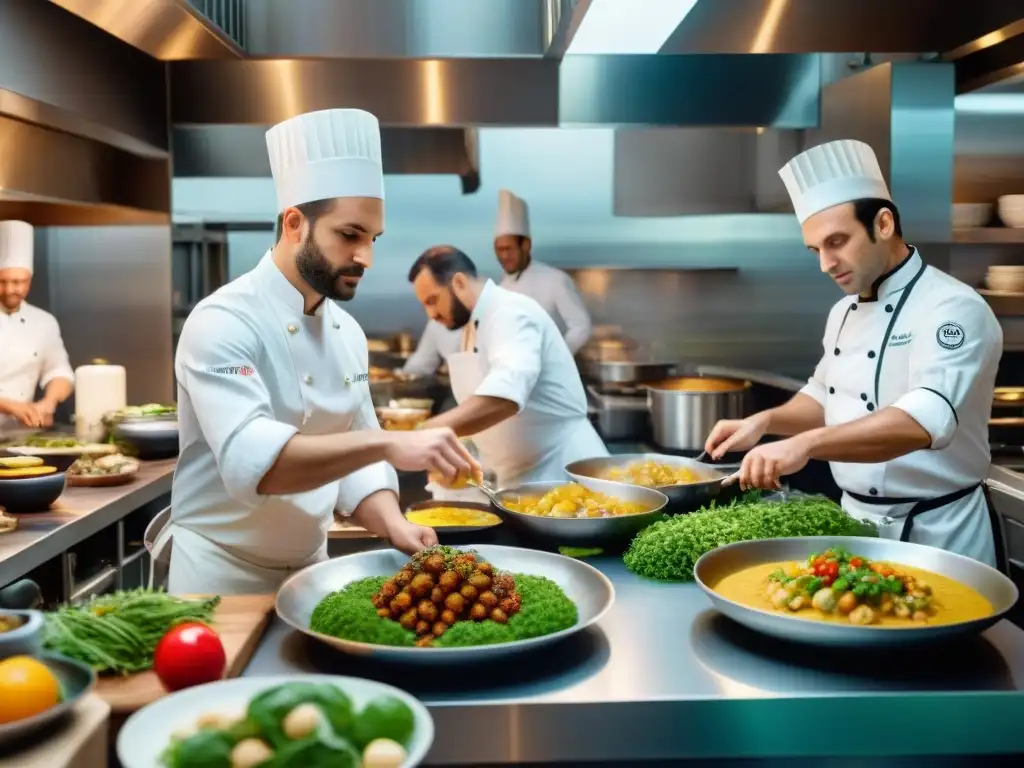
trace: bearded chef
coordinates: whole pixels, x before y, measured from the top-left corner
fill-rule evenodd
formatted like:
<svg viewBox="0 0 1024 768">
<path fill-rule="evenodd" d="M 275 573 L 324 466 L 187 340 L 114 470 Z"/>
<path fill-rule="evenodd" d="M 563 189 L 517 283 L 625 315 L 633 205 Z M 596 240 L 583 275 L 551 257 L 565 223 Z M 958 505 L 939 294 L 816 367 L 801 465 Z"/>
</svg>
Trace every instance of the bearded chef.
<svg viewBox="0 0 1024 768">
<path fill-rule="evenodd" d="M 273 592 L 291 572 L 326 558 L 327 533 L 337 509 L 408 554 L 437 542 L 433 530 L 407 523 L 398 506 L 397 469 L 431 470 L 451 479 L 479 469 L 449 428 L 392 434 L 379 429 L 368 386 L 368 353 L 365 335 L 355 320 L 335 303 L 352 299 L 363 271 L 371 266 L 373 245 L 383 231 L 383 178 L 378 120 L 362 110 L 328 110 L 299 115 L 269 129 L 267 139 L 278 209 L 277 242 L 253 270 L 201 301 L 185 322 L 176 355 L 181 452 L 172 487 L 172 518 L 155 543 L 160 558 L 171 541 L 168 590 L 172 593 L 240 594 Z"/>
<path fill-rule="evenodd" d="M 862 142 L 844 140 L 817 146 L 797 156 L 779 171 L 793 201 L 807 247 L 819 257 L 821 270 L 833 278 L 846 295 L 830 311 L 824 333 L 824 354 L 805 388 L 784 405 L 741 420 L 717 423 L 705 445 L 710 456 L 752 448 L 742 462 L 740 481 L 746 487 L 777 488 L 780 476 L 796 473 L 811 459 L 829 460 L 835 480 L 843 491 L 842 505 L 852 516 L 877 522 L 882 536 L 939 547 L 995 566 L 1003 561 L 999 532 L 983 482 L 990 463 L 988 428 L 995 378 L 1002 351 L 1002 329 L 985 301 L 971 287 L 924 263 L 918 250 L 904 241 L 899 218 L 872 148 Z M 789 438 L 753 447 L 766 433 Z"/>
<path fill-rule="evenodd" d="M 461 339 L 461 332 L 447 328 L 443 324 L 429 319 L 414 352 L 407 360 L 401 369 L 402 373 L 410 375 L 429 376 L 435 374 L 444 363 L 449 355 L 459 351 Z"/>
<path fill-rule="evenodd" d="M 0 221 L 0 435 L 11 435 L 24 430 L 52 426 L 55 408 L 72 394 L 74 376 L 56 319 L 49 313 L 25 302 L 33 275 L 34 246 L 32 226 L 23 221 Z M 42 396 L 36 401 L 37 388 L 42 390 Z"/>
<path fill-rule="evenodd" d="M 567 273 L 533 259 L 528 207 L 525 201 L 506 190 L 500 190 L 494 245 L 495 254 L 505 273 L 500 285 L 506 290 L 529 296 L 538 302 L 558 323 L 571 354 L 575 355 L 589 340 L 592 330 L 591 319 L 584 303 L 572 279 Z"/>
<path fill-rule="evenodd" d="M 497 483 L 504 488 L 526 482 L 563 479 L 565 465 L 575 460 L 610 455 L 588 419 L 586 397 L 574 359 L 552 318 L 533 299 L 504 289 L 478 277 L 475 265 L 466 254 L 450 246 L 437 246 L 418 257 L 408 276 L 429 317 L 462 332 L 461 352 L 448 357 L 449 377 L 458 406 L 423 423 L 425 427 L 450 427 L 460 436 L 471 436 L 483 466 L 497 475 Z"/>
</svg>

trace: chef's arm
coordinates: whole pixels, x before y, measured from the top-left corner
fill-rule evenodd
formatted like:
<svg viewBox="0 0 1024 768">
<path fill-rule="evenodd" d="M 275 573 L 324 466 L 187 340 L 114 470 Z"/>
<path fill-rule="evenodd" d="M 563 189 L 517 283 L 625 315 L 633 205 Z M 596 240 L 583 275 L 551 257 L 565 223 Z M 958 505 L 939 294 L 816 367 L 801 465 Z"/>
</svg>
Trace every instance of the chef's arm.
<svg viewBox="0 0 1024 768">
<path fill-rule="evenodd" d="M 918 422 L 898 408 L 889 407 L 869 416 L 839 425 L 814 429 L 801 435 L 800 439 L 806 441 L 809 458 L 827 461 L 858 463 L 876 463 L 890 461 L 917 450 L 927 448 L 931 443 L 931 436 Z"/>
<path fill-rule="evenodd" d="M 819 428 L 824 426 L 824 410 L 821 404 L 812 397 L 802 392 L 795 395 L 783 405 L 759 413 L 755 418 L 761 419 L 764 426 L 764 434 L 788 437 Z"/>
<path fill-rule="evenodd" d="M 257 493 L 263 496 L 282 495 L 309 491 L 350 475 L 370 465 L 383 461 L 390 436 L 383 432 L 358 431 L 339 434 L 317 435 L 294 435 L 285 443 L 276 459 L 257 484 Z"/>
<path fill-rule="evenodd" d="M 460 437 L 470 436 L 479 433 L 516 415 L 520 409 L 517 403 L 500 397 L 482 396 L 475 394 L 459 405 L 424 422 L 422 427 L 449 427 Z"/>
<path fill-rule="evenodd" d="M 373 535 L 382 538 L 390 538 L 393 531 L 405 523 L 398 501 L 398 497 L 392 490 L 382 490 L 373 493 L 362 500 L 352 513 L 352 520 Z"/>
<path fill-rule="evenodd" d="M 427 376 L 436 373 L 443 360 L 437 341 L 436 330 L 433 321 L 428 321 L 414 352 L 406 361 L 401 370 L 404 374 Z"/>
<path fill-rule="evenodd" d="M 556 287 L 556 306 L 565 326 L 564 339 L 573 356 L 589 341 L 592 331 L 592 323 L 588 310 L 571 277 L 567 274 L 561 273 L 562 279 Z"/>
<path fill-rule="evenodd" d="M 43 348 L 43 362 L 40 380 L 40 386 L 44 392 L 42 400 L 53 408 L 68 399 L 73 391 L 74 374 L 69 359 L 59 328 L 54 320 L 54 327 L 48 341 Z"/>
<path fill-rule="evenodd" d="M 62 377 L 58 377 L 51 380 L 45 387 L 42 401 L 48 403 L 54 407 L 62 403 L 70 397 L 73 391 L 73 384 L 71 380 Z"/>
</svg>

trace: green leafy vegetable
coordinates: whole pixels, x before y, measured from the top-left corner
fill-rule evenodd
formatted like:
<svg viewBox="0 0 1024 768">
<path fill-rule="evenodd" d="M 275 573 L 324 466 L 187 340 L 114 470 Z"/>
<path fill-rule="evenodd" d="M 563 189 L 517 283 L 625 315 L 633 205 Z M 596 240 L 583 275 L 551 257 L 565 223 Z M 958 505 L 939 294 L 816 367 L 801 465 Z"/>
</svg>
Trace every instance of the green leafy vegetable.
<svg viewBox="0 0 1024 768">
<path fill-rule="evenodd" d="M 390 739 L 402 745 L 407 745 L 413 733 L 415 724 L 413 712 L 403 701 L 392 696 L 382 696 L 374 699 L 356 716 L 353 726 L 353 740 L 360 748 L 364 748 L 375 739 L 382 738 Z"/>
<path fill-rule="evenodd" d="M 573 626 L 578 620 L 577 608 L 556 583 L 544 577 L 514 574 L 516 588 L 522 599 L 522 609 L 510 617 L 507 624 L 499 624 L 489 619 L 484 621 L 459 621 L 433 643 L 434 647 L 463 647 L 502 643 L 548 635 Z M 362 579 L 326 596 L 313 610 L 309 627 L 314 631 L 351 641 L 393 646 L 414 646 L 416 638 L 415 632 L 403 629 L 397 622 L 378 616 L 371 599 L 389 577 L 384 576 Z"/>
<path fill-rule="evenodd" d="M 301 704 L 309 703 L 317 706 L 333 730 L 342 735 L 348 734 L 352 728 L 353 710 L 351 701 L 347 695 L 334 685 L 326 684 L 297 682 L 284 684 L 263 692 L 251 699 L 247 712 L 247 718 L 256 724 L 265 739 L 275 748 L 289 741 L 283 731 L 283 721 L 290 712 Z"/>
<path fill-rule="evenodd" d="M 324 738 L 324 732 L 315 735 L 299 741 L 291 741 L 281 748 L 267 764 L 266 768 L 339 768 L 358 768 L 361 764 L 361 756 L 352 746 L 342 739 L 334 739 Z"/>
<path fill-rule="evenodd" d="M 171 627 L 184 622 L 210 622 L 220 597 L 203 600 L 188 600 L 171 596 L 159 591 L 141 589 L 99 596 L 81 605 L 65 606 L 47 615 L 43 636 L 46 649 L 78 660 L 91 666 L 98 672 L 132 673 L 149 669 L 153 662 L 153 653 L 158 642 Z"/>
<path fill-rule="evenodd" d="M 623 558 L 627 567 L 638 575 L 664 581 L 692 581 L 694 564 L 706 552 L 734 542 L 761 539 L 809 536 L 877 536 L 877 530 L 872 524 L 854 519 L 832 501 L 819 497 L 793 499 L 784 502 L 752 500 L 746 497 L 724 506 L 714 506 L 658 522 L 638 533 Z"/>
<path fill-rule="evenodd" d="M 204 729 L 184 739 L 172 742 L 161 757 L 161 763 L 168 768 L 231 768 L 231 752 L 237 742 L 230 733 L 220 730 Z"/>
<path fill-rule="evenodd" d="M 588 557 L 603 555 L 604 549 L 595 547 L 593 548 L 582 548 L 566 546 L 560 546 L 557 551 L 564 556 L 580 559 Z"/>
</svg>

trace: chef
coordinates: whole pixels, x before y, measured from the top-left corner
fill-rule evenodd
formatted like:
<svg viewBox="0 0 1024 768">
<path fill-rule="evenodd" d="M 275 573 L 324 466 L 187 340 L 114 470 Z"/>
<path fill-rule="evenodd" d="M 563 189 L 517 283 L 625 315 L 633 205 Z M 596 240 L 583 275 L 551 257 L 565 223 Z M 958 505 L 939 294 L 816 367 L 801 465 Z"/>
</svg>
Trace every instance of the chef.
<svg viewBox="0 0 1024 768">
<path fill-rule="evenodd" d="M 499 191 L 498 215 L 494 243 L 495 254 L 505 273 L 500 285 L 504 289 L 532 297 L 557 321 L 571 354 L 575 355 L 589 340 L 592 330 L 591 319 L 584 303 L 572 279 L 567 273 L 532 259 L 532 242 L 530 232 L 528 205 L 523 200 L 505 189 Z"/>
<path fill-rule="evenodd" d="M 408 375 L 429 376 L 435 374 L 444 363 L 449 355 L 459 351 L 461 339 L 461 331 L 453 330 L 434 320 L 428 320 L 423 332 L 414 352 L 406 361 L 400 371 Z"/>
<path fill-rule="evenodd" d="M 474 263 L 466 254 L 450 246 L 437 246 L 418 257 L 408 276 L 429 317 L 462 332 L 461 352 L 448 356 L 449 378 L 458 406 L 423 423 L 425 427 L 449 426 L 460 436 L 471 436 L 485 468 L 495 473 L 498 486 L 508 487 L 525 482 L 564 479 L 564 465 L 578 459 L 608 456 L 608 451 L 588 419 L 586 397 L 574 359 L 551 317 L 533 299 L 504 289 L 487 280 L 478 279 Z"/>
<path fill-rule="evenodd" d="M 170 593 L 240 594 L 273 592 L 291 572 L 326 558 L 327 533 L 336 509 L 408 554 L 437 542 L 433 530 L 408 523 L 399 510 L 395 470 L 431 470 L 451 479 L 478 468 L 450 429 L 400 433 L 380 431 L 369 394 L 367 338 L 355 320 L 336 303 L 352 299 L 364 270 L 371 267 L 373 244 L 383 231 L 383 178 L 378 120 L 366 111 L 345 109 L 305 113 L 272 127 L 266 135 L 277 198 L 278 240 L 253 270 L 201 301 L 185 322 L 176 355 L 181 453 L 173 481 L 171 522 L 156 540 L 157 557 L 162 557 L 170 543 L 169 586 Z"/>
<path fill-rule="evenodd" d="M 786 404 L 742 420 L 717 423 L 705 447 L 716 458 L 728 451 L 751 449 L 742 462 L 740 483 L 746 487 L 777 488 L 780 476 L 796 473 L 811 459 L 829 460 L 835 480 L 843 491 L 842 505 L 852 516 L 877 522 L 882 536 L 939 547 L 993 565 L 1002 564 L 1002 548 L 983 482 L 990 463 L 988 427 L 996 373 L 1002 350 L 1002 329 L 985 301 L 971 288 L 924 262 L 918 250 L 904 241 L 899 216 L 871 147 L 861 142 L 845 140 L 817 146 L 797 156 L 780 170 L 801 224 L 804 242 L 847 296 L 834 305 L 825 325 L 823 356 L 806 386 Z M 788 438 L 754 447 L 766 433 Z"/>
<path fill-rule="evenodd" d="M 0 435 L 12 435 L 22 431 L 52 426 L 55 408 L 72 394 L 74 376 L 56 319 L 49 313 L 26 302 L 33 274 L 34 246 L 32 225 L 22 221 L 2 221 L 0 225 Z M 42 389 L 42 397 L 35 399 L 38 389 Z"/>
</svg>

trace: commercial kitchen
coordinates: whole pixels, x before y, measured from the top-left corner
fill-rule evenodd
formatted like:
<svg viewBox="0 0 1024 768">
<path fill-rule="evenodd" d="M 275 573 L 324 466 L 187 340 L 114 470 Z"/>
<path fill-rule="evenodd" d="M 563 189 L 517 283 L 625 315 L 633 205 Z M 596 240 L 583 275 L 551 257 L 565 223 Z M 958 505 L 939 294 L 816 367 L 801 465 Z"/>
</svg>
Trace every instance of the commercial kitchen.
<svg viewBox="0 0 1024 768">
<path fill-rule="evenodd" d="M 306 112 L 361 108 L 379 119 L 387 224 L 355 299 L 343 305 L 367 334 L 369 390 L 384 428 L 455 406 L 446 365 L 409 372 L 426 323 L 408 273 L 417 255 L 442 242 L 466 251 L 486 278 L 502 279 L 493 239 L 501 189 L 527 201 L 534 258 L 569 275 L 592 323 L 588 342 L 574 354 L 592 422 L 613 457 L 650 454 L 691 467 L 716 423 L 781 405 L 803 388 L 822 354 L 822 331 L 840 292 L 807 249 L 779 168 L 810 147 L 845 138 L 871 145 L 908 235 L 928 264 L 977 289 L 997 317 L 1004 338 L 989 424 L 991 463 L 985 485 L 995 511 L 1003 572 L 953 555 L 910 563 L 924 570 L 947 563 L 972 586 L 989 585 L 1006 603 L 976 630 L 892 647 L 785 640 L 792 618 L 749 624 L 706 590 L 700 576 L 745 546 L 782 547 L 787 533 L 722 540 L 685 577 L 648 578 L 625 553 L 633 535 L 591 549 L 589 541 L 536 540 L 501 506 L 496 532 L 457 542 L 556 581 L 576 604 L 581 628 L 523 650 L 364 646 L 311 632 L 309 583 L 320 598 L 358 578 L 393 574 L 405 560 L 388 542 L 339 514 L 328 532 L 328 561 L 299 572 L 275 594 L 229 595 L 190 618 L 209 620 L 223 646 L 225 686 L 335 676 L 360 704 L 359 685 L 386 684 L 409 696 L 416 723 L 404 765 L 775 765 L 806 757 L 824 765 L 1003 765 L 1024 756 L 1024 609 L 1016 600 L 1024 575 L 1024 10 L 996 0 L 949 4 L 795 0 L 669 0 L 651 5 L 595 0 L 304 0 L 301 11 L 276 0 L 2 0 L 0 14 L 0 219 L 31 224 L 31 304 L 56 318 L 75 380 L 75 393 L 57 407 L 51 428 L 0 431 L 0 460 L 42 456 L 57 469 L 27 491 L 0 475 L 0 667 L 5 663 L 4 612 L 44 610 L 50 620 L 108 597 L 166 587 L 166 572 L 154 560 L 155 533 L 167 522 L 180 445 L 174 360 L 185 321 L 201 299 L 253 270 L 275 242 L 275 192 L 266 140 L 267 128 Z M 152 724 L 202 688 L 174 692 L 152 657 L 126 676 L 64 660 L 48 647 L 61 701 L 37 728 L 0 716 L 0 766 L 189 765 L 156 760 L 171 736 Z M 762 502 L 782 508 L 842 497 L 828 463 L 813 460 Z M 434 506 L 426 472 L 397 472 L 401 509 Z M 82 470 L 83 444 L 126 463 L 122 484 Z M 12 352 L 0 322 L 0 400 Z M 718 479 L 738 468 L 745 452 L 730 452 L 717 463 Z M 866 538 L 858 554 L 884 560 L 887 542 Z M 715 505 L 750 499 L 723 487 Z M 715 384 L 696 388 L 673 384 L 698 378 Z"/>
</svg>

